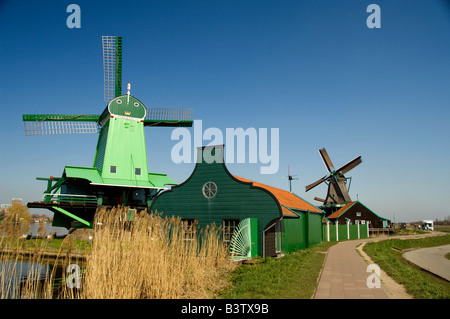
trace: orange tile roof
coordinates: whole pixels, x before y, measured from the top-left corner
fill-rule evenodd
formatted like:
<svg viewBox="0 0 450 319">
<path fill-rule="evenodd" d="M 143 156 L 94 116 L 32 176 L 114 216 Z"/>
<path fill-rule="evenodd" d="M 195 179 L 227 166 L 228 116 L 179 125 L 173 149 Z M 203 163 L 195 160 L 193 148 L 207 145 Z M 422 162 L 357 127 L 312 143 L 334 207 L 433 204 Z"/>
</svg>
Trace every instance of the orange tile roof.
<svg viewBox="0 0 450 319">
<path fill-rule="evenodd" d="M 356 201 L 355 201 L 347 203 L 345 206 L 344 206 L 338 210 L 334 212 L 327 217 L 327 219 L 333 219 L 337 218 L 352 206 Z"/>
<path fill-rule="evenodd" d="M 254 186 L 266 189 L 268 191 L 277 199 L 281 206 L 283 215 L 292 216 L 298 216 L 289 209 L 294 209 L 306 211 L 317 212 L 322 213 L 322 211 L 316 207 L 302 199 L 298 196 L 290 192 L 267 185 L 244 178 L 233 175 L 236 179 L 241 181 L 250 183 Z"/>
</svg>

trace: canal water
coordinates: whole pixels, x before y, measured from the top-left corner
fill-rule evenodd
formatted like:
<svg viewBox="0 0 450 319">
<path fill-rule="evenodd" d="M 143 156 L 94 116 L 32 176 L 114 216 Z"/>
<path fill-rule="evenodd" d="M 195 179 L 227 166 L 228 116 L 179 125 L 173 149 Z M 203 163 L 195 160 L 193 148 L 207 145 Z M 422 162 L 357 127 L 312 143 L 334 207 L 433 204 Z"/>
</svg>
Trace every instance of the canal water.
<svg viewBox="0 0 450 319">
<path fill-rule="evenodd" d="M 53 265 L 51 264 L 46 264 L 29 261 L 24 261 L 4 260 L 0 260 L 0 299 L 12 299 L 19 298 L 19 290 L 20 285 L 27 281 L 27 277 L 32 276 L 32 279 L 37 281 L 45 279 L 48 273 L 52 271 Z M 61 227 L 53 227 L 50 222 L 45 224 L 46 231 L 46 235 L 53 233 L 57 236 L 63 236 L 68 234 L 68 229 Z M 30 225 L 30 229 L 27 235 L 34 237 L 34 236 L 38 236 L 39 223 L 34 223 Z"/>
<path fill-rule="evenodd" d="M 0 263 L 0 299 L 13 299 L 19 298 L 20 285 L 26 282 L 27 278 L 31 277 L 32 280 L 37 281 L 45 279 L 50 270 L 49 265 L 33 262 L 1 260 Z"/>
</svg>

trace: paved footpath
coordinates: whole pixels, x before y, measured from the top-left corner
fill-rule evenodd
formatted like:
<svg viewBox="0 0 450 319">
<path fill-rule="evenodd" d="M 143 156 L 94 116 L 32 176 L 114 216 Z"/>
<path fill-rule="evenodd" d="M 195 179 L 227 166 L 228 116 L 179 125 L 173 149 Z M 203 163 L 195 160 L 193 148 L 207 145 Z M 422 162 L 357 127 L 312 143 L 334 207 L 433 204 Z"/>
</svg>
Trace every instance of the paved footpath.
<svg viewBox="0 0 450 319">
<path fill-rule="evenodd" d="M 340 242 L 329 248 L 316 291 L 314 298 L 317 299 L 390 299 L 384 289 L 382 284 L 381 288 L 367 288 L 367 279 L 371 274 L 366 271 L 368 266 L 356 250 L 356 246 L 367 240 L 352 240 Z"/>
<path fill-rule="evenodd" d="M 367 271 L 368 263 L 366 263 L 356 250 L 356 246 L 365 242 L 394 239 L 403 239 L 422 238 L 428 236 L 444 235 L 443 233 L 435 232 L 424 235 L 415 235 L 394 237 L 378 238 L 373 238 L 357 240 L 343 241 L 329 248 L 319 281 L 315 292 L 314 299 L 379 299 L 402 298 L 409 298 L 406 293 L 396 291 L 399 287 L 392 288 L 392 284 L 399 286 L 382 271 L 381 288 L 369 288 L 367 285 L 367 278 L 373 274 Z M 388 290 L 383 281 L 390 282 L 390 287 Z"/>
</svg>

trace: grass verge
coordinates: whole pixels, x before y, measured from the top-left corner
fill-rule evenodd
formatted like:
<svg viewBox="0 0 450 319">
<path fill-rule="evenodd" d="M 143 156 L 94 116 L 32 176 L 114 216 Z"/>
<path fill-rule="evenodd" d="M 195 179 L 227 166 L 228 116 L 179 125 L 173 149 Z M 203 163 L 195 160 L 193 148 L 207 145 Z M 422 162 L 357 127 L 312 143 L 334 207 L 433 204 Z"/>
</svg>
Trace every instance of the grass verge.
<svg viewBox="0 0 450 319">
<path fill-rule="evenodd" d="M 282 258 L 264 258 L 254 265 L 240 265 L 231 275 L 231 288 L 225 290 L 220 293 L 220 297 L 226 299 L 308 299 L 312 297 L 316 288 L 319 275 L 322 268 L 325 257 L 325 252 L 337 242 L 328 242 L 315 245 L 307 249 L 295 252 L 287 255 Z"/>
<path fill-rule="evenodd" d="M 392 278 L 397 282 L 405 287 L 408 293 L 418 299 L 450 299 L 450 283 L 444 280 L 438 278 L 409 264 L 402 256 L 402 252 L 407 249 L 416 249 L 450 244 L 450 234 L 443 236 L 436 236 L 419 239 L 404 240 L 400 239 L 385 240 L 378 242 L 367 243 L 363 249 L 371 258 L 377 264 Z"/>
</svg>

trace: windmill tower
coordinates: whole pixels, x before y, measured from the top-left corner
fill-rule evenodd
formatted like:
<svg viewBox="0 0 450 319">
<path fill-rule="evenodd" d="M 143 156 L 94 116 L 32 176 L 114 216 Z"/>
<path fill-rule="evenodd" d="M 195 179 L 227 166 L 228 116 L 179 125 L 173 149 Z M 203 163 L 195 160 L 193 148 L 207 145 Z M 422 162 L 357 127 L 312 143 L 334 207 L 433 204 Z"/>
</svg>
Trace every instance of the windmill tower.
<svg viewBox="0 0 450 319">
<path fill-rule="evenodd" d="M 62 177 L 36 178 L 48 182 L 42 201 L 28 203 L 28 207 L 48 209 L 55 213 L 53 225 L 69 228 L 91 228 L 96 209 L 101 206 L 111 206 L 122 205 L 142 210 L 148 207 L 158 192 L 176 183 L 164 174 L 152 173 L 148 171 L 147 155 L 145 141 L 144 127 L 163 127 L 192 126 L 192 109 L 177 108 L 148 108 L 139 100 L 130 94 L 131 86 L 128 82 L 127 94 L 122 95 L 122 38 L 114 36 L 103 36 L 104 96 L 107 106 L 100 115 L 75 114 L 53 114 L 23 115 L 26 135 L 99 133 L 93 167 L 83 167 L 65 166 Z"/>
<path fill-rule="evenodd" d="M 305 187 L 306 192 L 307 192 L 324 182 L 328 185 L 328 191 L 325 199 L 323 199 L 316 197 L 314 199 L 323 203 L 322 209 L 326 211 L 327 215 L 337 209 L 343 206 L 347 203 L 351 201 L 348 191 L 349 187 L 347 187 L 347 180 L 351 181 L 351 177 L 347 178 L 343 176 L 362 162 L 361 156 L 359 156 L 337 169 L 336 170 L 325 148 L 321 148 L 319 153 L 329 173 L 315 182 Z"/>
</svg>

